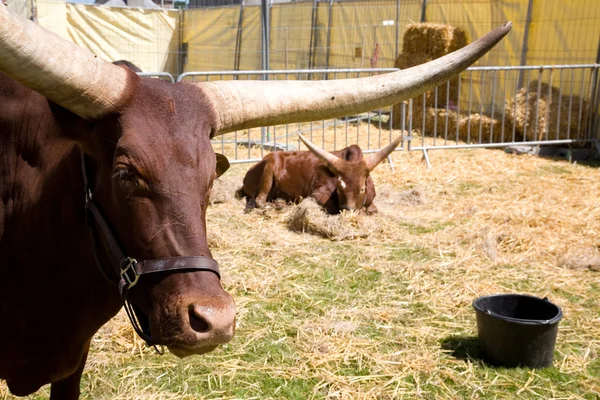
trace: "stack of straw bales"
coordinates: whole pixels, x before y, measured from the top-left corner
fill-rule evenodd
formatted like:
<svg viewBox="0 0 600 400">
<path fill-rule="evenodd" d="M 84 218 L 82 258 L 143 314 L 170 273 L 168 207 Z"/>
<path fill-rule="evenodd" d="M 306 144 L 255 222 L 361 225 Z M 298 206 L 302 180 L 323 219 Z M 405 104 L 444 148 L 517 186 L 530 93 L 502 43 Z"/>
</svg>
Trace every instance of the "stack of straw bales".
<svg viewBox="0 0 600 400">
<path fill-rule="evenodd" d="M 467 34 L 463 29 L 448 25 L 428 23 L 409 24 L 404 35 L 402 52 L 395 61 L 395 68 L 404 69 L 419 65 L 450 53 L 468 44 Z M 455 104 L 458 100 L 458 79 L 452 79 L 449 85 L 445 83 L 438 87 L 436 104 L 435 90 L 426 93 L 426 106 L 446 107 L 448 98 L 451 104 Z M 401 122 L 400 105 L 395 105 L 394 110 L 394 127 L 399 129 Z M 413 107 L 422 111 L 423 98 L 420 96 L 413 100 Z M 419 125 L 419 121 L 414 121 Z"/>
<path fill-rule="evenodd" d="M 578 96 L 567 93 L 560 93 L 559 89 L 550 86 L 546 83 L 541 83 L 535 79 L 526 87 L 521 88 L 513 99 L 507 100 L 505 110 L 507 119 L 526 140 L 552 140 L 584 138 L 587 131 L 587 126 L 589 111 L 589 103 Z"/>
</svg>

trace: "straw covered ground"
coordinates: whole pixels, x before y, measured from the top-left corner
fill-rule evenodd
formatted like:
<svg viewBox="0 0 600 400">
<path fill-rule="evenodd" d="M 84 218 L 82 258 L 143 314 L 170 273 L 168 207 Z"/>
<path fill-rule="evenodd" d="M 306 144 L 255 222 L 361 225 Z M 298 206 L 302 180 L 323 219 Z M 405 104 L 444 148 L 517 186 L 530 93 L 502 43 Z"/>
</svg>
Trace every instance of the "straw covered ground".
<svg viewBox="0 0 600 400">
<path fill-rule="evenodd" d="M 238 311 L 236 336 L 231 343 L 208 355 L 180 360 L 171 355 L 158 356 L 139 341 L 122 313 L 96 334 L 82 384 L 83 399 L 385 399 L 400 398 L 453 399 L 471 398 L 592 399 L 600 395 L 600 168 L 484 149 L 430 152 L 433 168 L 428 170 L 419 152 L 394 152 L 394 170 L 386 163 L 373 172 L 379 212 L 376 216 L 348 215 L 327 218 L 308 203 L 297 206 L 278 204 L 266 210 L 243 214 L 244 203 L 232 196 L 249 165 L 236 165 L 216 184 L 208 214 L 209 243 L 223 270 L 223 284 L 236 300 Z M 475 315 L 470 303 L 478 296 L 495 293 L 524 293 L 546 297 L 563 308 L 553 368 L 538 370 L 492 368 L 477 358 Z M 48 398 L 47 386 L 31 398 Z M 11 399 L 4 386 L 0 385 L 0 399 Z M 306 221 L 296 214 L 304 206 Z"/>
</svg>

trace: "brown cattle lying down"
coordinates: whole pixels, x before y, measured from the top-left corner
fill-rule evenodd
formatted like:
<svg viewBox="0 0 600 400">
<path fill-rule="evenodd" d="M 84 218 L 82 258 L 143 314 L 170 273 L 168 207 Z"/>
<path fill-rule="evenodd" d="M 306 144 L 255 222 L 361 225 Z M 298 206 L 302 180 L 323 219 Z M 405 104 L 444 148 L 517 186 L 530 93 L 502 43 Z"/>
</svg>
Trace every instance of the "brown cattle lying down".
<svg viewBox="0 0 600 400">
<path fill-rule="evenodd" d="M 254 208 L 264 208 L 267 202 L 280 199 L 296 203 L 307 197 L 311 197 L 330 214 L 337 214 L 344 210 L 364 210 L 368 214 L 377 213 L 377 208 L 373 203 L 376 193 L 370 172 L 392 152 L 401 142 L 401 136 L 377 153 L 365 159 L 360 146 L 354 145 L 331 153 L 317 147 L 302 135 L 298 135 L 310 151 L 274 152 L 269 154 L 247 172 L 244 178 L 242 188 L 237 191 L 237 198 L 246 197 L 246 213 Z"/>
<path fill-rule="evenodd" d="M 149 343 L 163 345 L 179 357 L 206 353 L 231 340 L 234 334 L 236 310 L 232 297 L 221 287 L 219 271 L 208 246 L 205 217 L 211 184 L 228 167 L 225 158 L 214 153 L 210 140 L 216 136 L 247 128 L 343 116 L 398 103 L 441 84 L 485 54 L 510 30 L 510 23 L 451 55 L 415 68 L 369 78 L 326 81 L 229 81 L 174 84 L 156 79 L 140 77 L 131 70 L 106 61 L 27 20 L 12 15 L 6 7 L 0 6 L 0 277 L 0 379 L 5 379 L 12 394 L 24 396 L 51 382 L 51 400 L 78 399 L 80 381 L 92 336 L 124 306 L 139 335 Z"/>
</svg>

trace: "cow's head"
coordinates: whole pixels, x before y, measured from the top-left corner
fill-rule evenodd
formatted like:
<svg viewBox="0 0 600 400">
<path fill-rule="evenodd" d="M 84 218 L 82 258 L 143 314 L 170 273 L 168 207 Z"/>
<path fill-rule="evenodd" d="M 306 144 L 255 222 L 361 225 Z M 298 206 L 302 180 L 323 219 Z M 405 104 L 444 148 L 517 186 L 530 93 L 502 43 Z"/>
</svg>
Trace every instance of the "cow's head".
<svg viewBox="0 0 600 400">
<path fill-rule="evenodd" d="M 214 136 L 241 129 L 350 115 L 401 102 L 433 88 L 469 66 L 490 49 L 510 30 L 510 23 L 502 26 L 475 42 L 449 55 L 420 66 L 390 74 L 358 79 L 307 82 L 299 81 L 224 81 L 193 84 L 175 84 L 139 77 L 129 69 L 113 65 L 32 23 L 11 15 L 4 6 L 0 8 L 0 70 L 76 115 L 72 125 L 81 125 L 72 137 L 94 161 L 95 174 L 94 195 L 129 255 L 141 260 L 188 256 L 210 256 L 206 235 L 205 215 L 211 183 L 222 170 L 209 141 Z M 150 317 L 151 334 L 155 342 L 165 344 L 176 354 L 182 356 L 207 352 L 231 339 L 234 330 L 235 308 L 233 300 L 222 288 L 217 275 L 209 271 L 177 271 L 145 275 L 131 291 L 131 301 Z M 381 160 L 361 165 L 363 175 Z"/>
<path fill-rule="evenodd" d="M 316 146 L 301 134 L 297 134 L 302 141 L 313 154 L 325 163 L 325 165 L 337 179 L 336 184 L 337 196 L 340 210 L 361 210 L 365 204 L 367 193 L 367 181 L 372 170 L 380 163 L 392 153 L 402 140 L 402 136 L 398 137 L 387 146 L 367 158 L 363 158 L 362 151 L 359 146 L 355 145 L 348 147 L 343 158 L 339 157 Z"/>
</svg>

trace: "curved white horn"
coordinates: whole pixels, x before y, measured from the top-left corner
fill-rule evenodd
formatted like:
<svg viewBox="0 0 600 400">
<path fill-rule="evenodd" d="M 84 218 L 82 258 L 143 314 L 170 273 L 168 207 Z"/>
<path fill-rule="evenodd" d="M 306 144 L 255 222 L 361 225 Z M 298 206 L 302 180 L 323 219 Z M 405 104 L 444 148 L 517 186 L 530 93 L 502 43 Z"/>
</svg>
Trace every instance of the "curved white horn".
<svg viewBox="0 0 600 400">
<path fill-rule="evenodd" d="M 355 114 L 399 103 L 404 100 L 415 97 L 441 84 L 471 65 L 492 48 L 510 31 L 512 24 L 508 22 L 467 46 L 443 57 L 415 67 L 393 73 L 364 78 L 323 81 L 224 81 L 203 82 L 195 84 L 212 104 L 217 115 L 216 126 L 212 128 L 215 135 L 255 127 L 332 118 Z"/>
<path fill-rule="evenodd" d="M 385 147 L 365 160 L 368 170 L 371 171 L 394 151 L 397 146 L 401 143 L 402 139 L 402 134 L 393 141 Z"/>
<path fill-rule="evenodd" d="M 332 166 L 335 166 L 340 159 L 336 156 L 330 153 L 325 150 L 320 148 L 315 145 L 301 134 L 297 133 L 300 139 L 315 156 Z"/>
<path fill-rule="evenodd" d="M 87 119 L 95 119 L 116 111 L 130 98 L 138 78 L 134 73 L 103 60 L 88 51 L 29 21 L 11 14 L 6 7 L 0 5 L 0 70 L 9 76 L 80 116 Z"/>
</svg>

